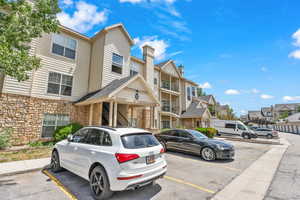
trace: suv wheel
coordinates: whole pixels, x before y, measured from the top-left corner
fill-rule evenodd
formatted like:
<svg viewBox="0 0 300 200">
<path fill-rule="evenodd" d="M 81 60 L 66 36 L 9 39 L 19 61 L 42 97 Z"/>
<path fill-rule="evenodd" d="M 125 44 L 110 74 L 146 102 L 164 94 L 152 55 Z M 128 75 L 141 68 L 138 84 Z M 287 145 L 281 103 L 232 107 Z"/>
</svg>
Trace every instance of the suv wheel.
<svg viewBox="0 0 300 200">
<path fill-rule="evenodd" d="M 270 134 L 268 134 L 267 137 L 268 139 L 272 139 L 274 137 Z"/>
<path fill-rule="evenodd" d="M 90 186 L 93 198 L 97 200 L 104 200 L 109 198 L 113 193 L 110 189 L 109 181 L 105 171 L 102 167 L 98 166 L 96 166 L 93 170 L 90 176 Z"/>
<path fill-rule="evenodd" d="M 61 166 L 60 165 L 60 161 L 58 152 L 55 150 L 52 152 L 50 167 L 51 168 L 53 172 L 58 172 L 62 170 Z"/>
<path fill-rule="evenodd" d="M 206 161 L 211 161 L 216 159 L 216 155 L 213 149 L 212 149 L 208 147 L 204 147 L 201 151 L 201 155 L 202 159 L 204 159 Z"/>
<path fill-rule="evenodd" d="M 244 133 L 246 134 L 243 134 L 243 138 L 246 139 L 250 139 L 250 137 L 248 133 Z"/>
</svg>

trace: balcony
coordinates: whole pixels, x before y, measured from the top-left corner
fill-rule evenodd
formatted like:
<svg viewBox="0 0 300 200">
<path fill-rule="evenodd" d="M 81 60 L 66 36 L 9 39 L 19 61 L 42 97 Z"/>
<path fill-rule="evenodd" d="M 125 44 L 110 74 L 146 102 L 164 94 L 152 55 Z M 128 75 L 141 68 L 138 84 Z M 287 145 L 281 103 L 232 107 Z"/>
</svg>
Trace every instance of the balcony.
<svg viewBox="0 0 300 200">
<path fill-rule="evenodd" d="M 175 92 L 179 92 L 179 87 L 177 82 L 173 82 L 166 80 L 162 80 L 161 83 L 161 88 Z"/>
<path fill-rule="evenodd" d="M 171 113 L 177 115 L 179 115 L 179 106 L 174 106 L 176 105 L 172 106 L 172 108 L 170 104 L 168 101 L 164 101 L 163 99 L 162 104 L 162 112 L 166 112 Z M 175 104 L 175 102 L 173 103 Z"/>
</svg>

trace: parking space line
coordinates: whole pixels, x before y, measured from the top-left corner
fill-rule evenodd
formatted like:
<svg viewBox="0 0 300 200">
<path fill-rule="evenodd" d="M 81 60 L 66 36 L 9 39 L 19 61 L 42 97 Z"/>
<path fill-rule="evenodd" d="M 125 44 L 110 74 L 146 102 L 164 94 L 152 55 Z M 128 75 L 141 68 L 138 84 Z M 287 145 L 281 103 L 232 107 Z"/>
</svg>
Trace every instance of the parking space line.
<svg viewBox="0 0 300 200">
<path fill-rule="evenodd" d="M 216 164 L 209 162 L 205 162 L 189 158 L 181 157 L 183 159 L 189 160 L 191 161 L 200 163 L 206 165 L 214 166 L 226 169 L 233 171 L 239 172 L 243 170 L 231 167 L 225 166 L 221 166 L 220 164 Z M 178 157 L 170 154 L 169 154 L 167 154 L 175 157 Z"/>
<path fill-rule="evenodd" d="M 190 186 L 199 190 L 209 193 L 214 194 L 215 192 L 209 189 L 207 189 L 201 186 L 191 183 L 187 182 L 183 180 L 168 176 L 164 176 L 165 179 L 179 183 Z"/>
<path fill-rule="evenodd" d="M 77 200 L 77 198 L 62 184 L 59 180 L 46 170 L 42 170 L 42 174 L 43 173 L 49 177 L 60 189 L 61 190 L 72 200 Z"/>
</svg>

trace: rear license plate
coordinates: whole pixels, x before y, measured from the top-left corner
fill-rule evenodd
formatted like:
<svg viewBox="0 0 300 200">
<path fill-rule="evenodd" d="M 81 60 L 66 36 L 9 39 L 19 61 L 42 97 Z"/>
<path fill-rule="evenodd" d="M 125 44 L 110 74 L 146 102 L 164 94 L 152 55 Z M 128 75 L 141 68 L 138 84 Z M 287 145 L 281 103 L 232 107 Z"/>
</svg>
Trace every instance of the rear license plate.
<svg viewBox="0 0 300 200">
<path fill-rule="evenodd" d="M 151 156 L 146 156 L 146 164 L 151 164 L 155 162 L 155 156 L 153 155 L 149 155 Z"/>
</svg>

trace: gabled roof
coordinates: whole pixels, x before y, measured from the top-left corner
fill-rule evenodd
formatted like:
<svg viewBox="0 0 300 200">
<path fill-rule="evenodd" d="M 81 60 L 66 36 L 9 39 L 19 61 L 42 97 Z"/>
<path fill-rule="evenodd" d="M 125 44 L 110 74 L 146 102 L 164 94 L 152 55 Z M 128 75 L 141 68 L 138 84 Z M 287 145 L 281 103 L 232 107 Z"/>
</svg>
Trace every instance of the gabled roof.
<svg viewBox="0 0 300 200">
<path fill-rule="evenodd" d="M 101 102 L 101 100 L 105 99 L 109 99 L 116 95 L 119 92 L 125 87 L 133 81 L 137 79 L 141 80 L 143 85 L 145 86 L 146 91 L 148 91 L 149 96 L 151 96 L 155 103 L 156 104 L 160 104 L 159 100 L 154 95 L 152 90 L 142 76 L 138 74 L 139 75 L 125 77 L 123 78 L 114 80 L 107 85 L 101 89 L 88 94 L 84 96 L 74 103 L 78 105 L 83 105 L 97 102 Z"/>
<path fill-rule="evenodd" d="M 297 109 L 300 105 L 300 103 L 292 103 L 290 104 L 275 104 L 274 109 L 275 111 L 286 110 L 297 110 Z"/>
<path fill-rule="evenodd" d="M 300 112 L 298 113 L 296 113 L 286 118 L 287 121 L 290 122 L 300 122 Z"/>
<path fill-rule="evenodd" d="M 186 112 L 184 112 L 181 116 L 181 118 L 202 118 L 205 113 L 209 113 L 207 114 L 211 117 L 210 113 L 207 108 L 199 108 L 199 106 L 198 105 L 202 102 L 194 100 L 193 100 L 188 108 Z"/>
<path fill-rule="evenodd" d="M 180 78 L 182 78 L 182 76 L 176 65 L 173 60 L 169 60 L 162 62 L 155 65 L 156 66 L 160 68 L 162 71 L 164 68 L 165 67 L 170 63 L 171 63 L 177 73 Z"/>
<path fill-rule="evenodd" d="M 167 60 L 162 62 L 161 62 L 157 64 L 154 65 L 158 67 L 163 67 L 165 65 L 170 61 L 172 60 Z"/>
<path fill-rule="evenodd" d="M 205 95 L 207 96 L 202 96 L 198 97 L 199 99 L 207 102 L 208 104 L 212 99 L 215 103 L 216 105 L 216 101 L 213 95 Z"/>
</svg>

